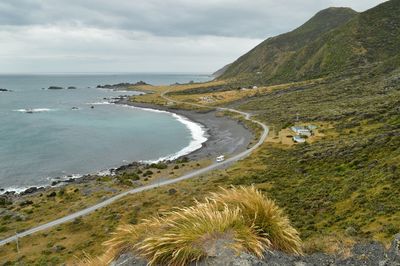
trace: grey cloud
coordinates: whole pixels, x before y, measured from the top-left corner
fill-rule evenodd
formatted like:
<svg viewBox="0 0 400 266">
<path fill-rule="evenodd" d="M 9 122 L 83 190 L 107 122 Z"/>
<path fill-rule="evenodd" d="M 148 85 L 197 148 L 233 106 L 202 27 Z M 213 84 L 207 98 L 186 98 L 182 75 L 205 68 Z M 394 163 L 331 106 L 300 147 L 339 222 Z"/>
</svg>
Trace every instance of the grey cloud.
<svg viewBox="0 0 400 266">
<path fill-rule="evenodd" d="M 240 56 L 268 37 L 291 30 L 303 23 L 318 11 L 329 6 L 351 6 L 359 12 L 384 1 L 377 0 L 189 0 L 0 0 L 0 73 L 37 72 L 205 72 L 212 72 Z"/>
<path fill-rule="evenodd" d="M 161 36 L 180 36 L 203 35 L 250 37 L 255 38 L 261 38 L 284 32 L 299 25 L 319 10 L 331 6 L 350 6 L 360 11 L 373 6 L 383 0 L 323 0 L 309 0 L 305 1 L 295 0 L 285 0 L 281 1 L 269 0 L 205 0 L 201 1 L 195 0 L 153 0 L 139 1 L 117 0 L 67 0 L 61 1 L 43 0 L 3 0 L 0 6 L 0 25 L 46 25 L 51 24 L 60 25 L 82 25 L 92 27 L 119 29 L 137 31 L 142 31 Z"/>
</svg>

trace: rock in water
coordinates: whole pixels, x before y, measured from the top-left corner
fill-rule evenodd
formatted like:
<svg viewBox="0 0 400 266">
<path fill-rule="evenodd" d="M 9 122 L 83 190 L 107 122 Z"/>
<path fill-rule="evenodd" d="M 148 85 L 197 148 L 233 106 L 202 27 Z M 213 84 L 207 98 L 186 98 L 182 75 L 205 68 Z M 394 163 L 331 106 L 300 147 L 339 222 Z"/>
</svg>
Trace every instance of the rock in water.
<svg viewBox="0 0 400 266">
<path fill-rule="evenodd" d="M 24 195 L 31 194 L 38 191 L 39 189 L 36 187 L 31 187 L 29 188 L 19 194 Z"/>
<path fill-rule="evenodd" d="M 47 88 L 49 89 L 47 90 L 60 90 L 65 89 L 63 87 L 55 86 L 51 86 Z"/>
</svg>

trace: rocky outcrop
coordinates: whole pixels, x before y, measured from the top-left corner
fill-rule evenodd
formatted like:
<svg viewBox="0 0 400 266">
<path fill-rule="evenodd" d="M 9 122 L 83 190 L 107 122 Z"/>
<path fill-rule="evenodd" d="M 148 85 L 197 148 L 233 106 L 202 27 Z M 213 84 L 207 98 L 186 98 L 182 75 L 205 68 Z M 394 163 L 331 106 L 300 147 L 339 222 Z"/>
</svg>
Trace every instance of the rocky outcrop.
<svg viewBox="0 0 400 266">
<path fill-rule="evenodd" d="M 400 264 L 400 234 L 397 234 L 392 242 L 391 246 L 388 253 L 388 256 L 391 261 L 398 263 L 399 266 Z"/>
<path fill-rule="evenodd" d="M 4 89 L 5 88 L 0 88 L 0 92 L 9 92 L 12 90 Z"/>
<path fill-rule="evenodd" d="M 49 89 L 47 90 L 60 90 L 65 89 L 63 87 L 55 86 L 51 86 L 47 88 Z"/>
<path fill-rule="evenodd" d="M 111 84 L 101 85 L 97 85 L 97 88 L 110 89 L 116 90 L 127 89 L 129 87 L 135 86 L 150 85 L 143 81 L 139 81 L 135 83 L 121 83 L 110 85 Z"/>
<path fill-rule="evenodd" d="M 317 253 L 301 257 L 291 256 L 280 252 L 268 253 L 263 260 L 264 264 L 261 265 L 278 266 L 282 265 L 295 266 L 299 265 L 306 266 L 318 265 L 321 266 L 363 266 L 367 265 L 392 266 L 400 266 L 400 260 L 395 257 L 396 252 L 393 246 L 387 252 L 381 243 L 375 242 L 368 243 L 361 243 L 357 244 L 353 247 L 351 255 L 347 258 L 343 258 L 332 255 L 329 255 L 321 253 Z M 396 244 L 400 239 L 398 236 Z M 397 253 L 399 252 L 397 248 Z"/>
<path fill-rule="evenodd" d="M 147 264 L 147 262 L 131 253 L 126 253 L 119 256 L 118 259 L 111 263 L 110 266 L 129 266 L 133 265 L 138 266 L 146 266 Z"/>
<path fill-rule="evenodd" d="M 215 245 L 209 253 L 208 257 L 202 261 L 195 263 L 191 266 L 197 265 L 202 266 L 370 266 L 400 266 L 400 234 L 397 234 L 394 239 L 389 250 L 386 250 L 382 244 L 378 242 L 360 243 L 356 244 L 353 248 L 350 256 L 345 258 L 321 253 L 316 253 L 303 256 L 296 256 L 290 255 L 277 251 L 267 253 L 262 260 L 252 255 L 244 253 L 240 254 L 236 254 L 232 249 L 226 248 L 225 242 L 221 240 L 221 245 Z M 130 253 L 126 253 L 121 255 L 118 259 L 111 263 L 112 266 L 124 266 L 137 265 L 139 266 L 146 265 L 146 261 Z"/>
</svg>

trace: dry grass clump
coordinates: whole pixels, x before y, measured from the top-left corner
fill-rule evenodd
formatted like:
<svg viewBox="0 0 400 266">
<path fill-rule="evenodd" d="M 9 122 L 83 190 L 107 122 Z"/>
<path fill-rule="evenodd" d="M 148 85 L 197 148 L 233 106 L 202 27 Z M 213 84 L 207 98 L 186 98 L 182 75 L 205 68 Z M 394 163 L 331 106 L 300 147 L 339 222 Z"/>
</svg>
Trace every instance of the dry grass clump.
<svg viewBox="0 0 400 266">
<path fill-rule="evenodd" d="M 86 258 L 81 264 L 106 265 L 123 252 L 130 251 L 147 260 L 150 265 L 186 265 L 210 255 L 218 240 L 224 239 L 224 246 L 238 252 L 249 252 L 261 258 L 266 250 L 278 250 L 301 255 L 301 241 L 298 233 L 290 224 L 288 219 L 274 202 L 265 197 L 253 187 L 248 188 L 240 187 L 211 194 L 203 203 L 197 202 L 194 206 L 186 208 L 178 208 L 163 217 L 156 217 L 143 221 L 137 225 L 123 225 L 118 228 L 113 238 L 104 244 L 109 248 L 104 255 L 98 258 Z"/>
<path fill-rule="evenodd" d="M 220 192 L 211 194 L 210 200 L 221 206 L 227 206 L 230 208 L 238 208 L 240 209 L 248 224 L 253 224 L 258 229 L 260 233 L 266 236 L 271 242 L 269 249 L 282 251 L 299 255 L 302 255 L 301 240 L 296 229 L 292 227 L 288 218 L 273 200 L 267 198 L 259 191 L 253 187 L 244 187 L 242 186 L 238 188 L 224 189 Z"/>
</svg>

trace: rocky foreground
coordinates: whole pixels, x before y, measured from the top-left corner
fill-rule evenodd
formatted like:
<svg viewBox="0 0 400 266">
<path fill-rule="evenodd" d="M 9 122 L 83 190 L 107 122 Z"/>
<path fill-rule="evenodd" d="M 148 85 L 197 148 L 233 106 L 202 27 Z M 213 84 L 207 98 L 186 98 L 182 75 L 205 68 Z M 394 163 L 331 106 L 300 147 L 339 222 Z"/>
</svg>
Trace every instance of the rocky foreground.
<svg viewBox="0 0 400 266">
<path fill-rule="evenodd" d="M 228 265 L 235 266 L 251 266 L 255 265 L 260 266 L 336 266 L 364 266 L 368 265 L 375 266 L 400 266 L 400 234 L 397 234 L 394 239 L 389 250 L 386 250 L 382 244 L 378 242 L 362 243 L 357 244 L 353 247 L 351 255 L 345 258 L 321 253 L 317 253 L 300 257 L 290 255 L 280 252 L 267 253 L 263 259 L 259 259 L 249 254 L 244 253 L 237 256 L 234 251 L 225 247 L 225 242 L 217 243 L 215 249 L 210 253 L 208 259 L 192 265 L 211 266 L 211 265 L 224 266 Z M 124 253 L 117 260 L 111 263 L 112 266 L 129 266 L 134 265 L 138 266 L 147 265 L 146 261 L 137 257 L 130 253 Z"/>
</svg>

